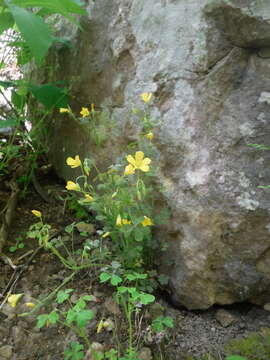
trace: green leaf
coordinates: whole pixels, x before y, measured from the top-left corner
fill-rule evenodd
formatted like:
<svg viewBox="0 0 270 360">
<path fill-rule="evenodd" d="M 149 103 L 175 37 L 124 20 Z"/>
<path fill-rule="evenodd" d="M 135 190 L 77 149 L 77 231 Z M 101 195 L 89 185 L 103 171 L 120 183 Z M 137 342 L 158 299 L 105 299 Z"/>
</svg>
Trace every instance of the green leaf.
<svg viewBox="0 0 270 360">
<path fill-rule="evenodd" d="M 77 313 L 76 322 L 78 326 L 78 327 L 82 328 L 86 326 L 87 322 L 93 319 L 94 317 L 94 312 L 91 310 L 83 310 Z"/>
<path fill-rule="evenodd" d="M 13 118 L 9 118 L 11 119 L 4 120 L 0 120 L 0 128 L 12 127 L 16 127 L 18 124 L 20 120 L 21 119 Z"/>
<path fill-rule="evenodd" d="M 13 17 L 9 11 L 5 11 L 1 13 L 0 14 L 0 34 L 1 34 L 6 30 L 14 26 L 14 21 Z"/>
<path fill-rule="evenodd" d="M 47 53 L 49 48 L 53 44 L 54 39 L 48 26 L 43 22 L 41 18 L 30 12 L 22 8 L 9 3 L 6 3 L 10 10 L 20 31 L 22 36 L 25 40 L 38 65 L 41 65 L 42 61 Z"/>
<path fill-rule="evenodd" d="M 113 286 L 117 286 L 118 284 L 122 282 L 122 278 L 117 275 L 112 275 L 111 277 L 111 281 L 110 281 Z"/>
<path fill-rule="evenodd" d="M 24 243 L 20 243 L 18 246 L 18 248 L 22 249 L 23 247 L 24 249 L 25 245 Z"/>
<path fill-rule="evenodd" d="M 103 272 L 103 273 L 100 274 L 99 279 L 100 277 L 100 282 L 102 283 L 108 281 L 111 277 L 112 276 L 108 273 Z"/>
<path fill-rule="evenodd" d="M 143 240 L 144 236 L 143 230 L 142 229 L 138 227 L 139 228 L 136 228 L 134 233 L 135 237 L 135 240 L 139 242 L 141 242 Z"/>
<path fill-rule="evenodd" d="M 49 318 L 48 319 L 51 324 L 53 324 L 57 323 L 58 319 L 59 321 L 59 316 L 56 311 L 52 311 L 49 315 Z"/>
<path fill-rule="evenodd" d="M 128 291 L 128 288 L 123 286 L 121 286 L 117 288 L 117 292 L 121 294 L 122 294 Z"/>
<path fill-rule="evenodd" d="M 155 301 L 155 296 L 154 296 L 150 294 L 143 293 L 141 294 L 140 295 L 140 300 L 143 305 L 146 305 Z"/>
<path fill-rule="evenodd" d="M 0 79 L 0 86 L 4 88 L 5 89 L 9 88 L 10 87 L 14 87 L 15 85 L 15 83 L 10 81 L 1 81 Z"/>
<path fill-rule="evenodd" d="M 65 349 L 64 353 L 65 357 L 63 358 L 66 360 L 70 359 L 75 360 L 79 360 L 83 359 L 85 355 L 84 354 L 81 350 L 85 349 L 84 348 L 83 345 L 82 345 L 76 341 L 72 341 L 70 344 L 70 348 L 66 349 Z"/>
<path fill-rule="evenodd" d="M 270 150 L 270 146 L 268 146 L 261 144 L 248 144 L 248 146 L 253 147 L 259 150 Z"/>
<path fill-rule="evenodd" d="M 15 252 L 17 249 L 17 247 L 15 246 L 11 246 L 9 249 L 10 252 Z"/>
<path fill-rule="evenodd" d="M 37 318 L 38 320 L 37 324 L 38 328 L 41 328 L 45 326 L 48 320 L 49 316 L 48 314 L 41 314 L 43 315 L 39 315 Z"/>
<path fill-rule="evenodd" d="M 30 90 L 35 98 L 48 109 L 52 109 L 55 105 L 56 108 L 64 107 L 64 108 L 68 107 L 68 97 L 65 89 L 47 84 L 43 85 L 31 86 Z"/>
<path fill-rule="evenodd" d="M 168 327 L 171 328 L 175 327 L 174 326 L 174 323 L 172 318 L 169 316 L 165 317 L 163 319 L 163 324 Z"/>
<path fill-rule="evenodd" d="M 226 357 L 225 360 L 248 360 L 246 359 L 248 358 L 237 355 L 233 355 Z"/>
<path fill-rule="evenodd" d="M 12 93 L 11 100 L 14 107 L 21 111 L 22 111 L 26 103 L 27 98 L 26 97 L 25 95 L 20 95 L 17 91 L 13 90 Z"/>
<path fill-rule="evenodd" d="M 70 293 L 74 290 L 72 289 L 68 289 L 64 290 L 60 290 L 57 294 L 57 298 L 56 300 L 58 304 L 60 304 L 67 300 L 70 296 Z"/>
<path fill-rule="evenodd" d="M 134 273 L 132 274 L 127 274 L 126 277 L 129 281 L 132 281 L 141 279 L 145 279 L 149 276 L 146 274 Z"/>
<path fill-rule="evenodd" d="M 75 310 L 73 309 L 75 308 L 72 308 L 68 310 L 66 318 L 67 324 L 69 324 L 69 325 L 74 321 L 75 321 L 77 315 L 77 311 Z"/>
</svg>

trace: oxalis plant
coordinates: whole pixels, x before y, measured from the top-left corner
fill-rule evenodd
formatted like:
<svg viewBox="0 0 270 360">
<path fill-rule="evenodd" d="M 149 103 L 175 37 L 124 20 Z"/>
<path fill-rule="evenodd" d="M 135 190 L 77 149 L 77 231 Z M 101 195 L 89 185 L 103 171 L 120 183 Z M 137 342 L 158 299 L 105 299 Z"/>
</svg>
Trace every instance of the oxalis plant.
<svg viewBox="0 0 270 360">
<path fill-rule="evenodd" d="M 151 277 L 153 264 L 152 257 L 153 249 L 158 248 L 152 236 L 152 229 L 154 225 L 161 223 L 167 219 L 166 215 L 161 212 L 156 216 L 154 209 L 155 195 L 158 191 L 152 186 L 155 173 L 151 157 L 146 155 L 153 153 L 153 125 L 150 118 L 149 104 L 153 95 L 145 92 L 141 97 L 146 108 L 141 111 L 137 110 L 134 112 L 141 117 L 142 131 L 139 142 L 132 144 L 132 152 L 127 154 L 119 163 L 112 166 L 105 172 L 100 172 L 91 158 L 82 160 L 78 155 L 66 159 L 67 165 L 74 169 L 81 169 L 81 174 L 73 181 L 67 181 L 66 188 L 68 192 L 77 194 L 79 204 L 95 214 L 95 218 L 103 227 L 98 239 L 92 241 L 88 239 L 79 256 L 84 256 L 86 247 L 100 247 L 100 258 L 95 258 L 95 252 L 90 253 L 83 263 L 79 264 L 73 249 L 73 243 L 68 246 L 62 243 L 61 239 L 50 240 L 49 233 L 49 226 L 44 223 L 41 212 L 37 210 L 32 211 L 33 215 L 39 218 L 39 222 L 31 226 L 28 236 L 37 239 L 40 245 L 54 253 L 65 267 L 75 272 L 88 267 L 96 267 L 99 280 L 101 284 L 105 283 L 112 287 L 114 298 L 122 310 L 127 322 L 127 343 L 104 352 L 93 349 L 87 331 L 87 324 L 95 318 L 92 310 L 87 308 L 87 302 L 91 301 L 91 295 L 87 295 L 79 299 L 75 306 L 69 301 L 73 289 L 56 289 L 50 299 L 55 296 L 57 305 L 50 313 L 38 315 L 38 326 L 42 327 L 57 323 L 71 328 L 84 343 L 72 342 L 65 352 L 65 359 L 82 359 L 86 350 L 90 352 L 95 360 L 103 359 L 116 360 L 139 360 L 138 349 L 139 345 L 136 339 L 135 318 L 148 305 L 156 301 L 153 292 L 156 284 Z M 160 332 L 173 327 L 173 320 L 169 317 L 158 316 L 151 325 L 153 332 Z M 92 116 L 91 112 L 95 111 L 93 105 L 90 110 L 84 106 L 80 113 L 82 119 Z M 71 108 L 60 108 L 60 113 L 76 117 Z M 101 319 L 97 327 L 97 334 L 108 325 Z M 77 224 L 73 223 L 67 230 L 71 234 Z M 63 255 L 63 247 L 66 252 L 67 256 Z M 95 177 L 91 176 L 95 170 Z"/>
</svg>

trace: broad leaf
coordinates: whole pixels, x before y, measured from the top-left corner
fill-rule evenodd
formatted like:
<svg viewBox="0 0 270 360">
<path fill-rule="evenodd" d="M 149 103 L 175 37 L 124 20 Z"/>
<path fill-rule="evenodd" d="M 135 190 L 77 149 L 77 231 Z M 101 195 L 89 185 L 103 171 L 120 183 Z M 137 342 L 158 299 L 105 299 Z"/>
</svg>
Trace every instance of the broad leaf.
<svg viewBox="0 0 270 360">
<path fill-rule="evenodd" d="M 150 303 L 155 301 L 155 296 L 154 296 L 150 294 L 142 293 L 144 294 L 140 294 L 140 300 L 143 305 L 146 305 Z"/>
<path fill-rule="evenodd" d="M 14 26 L 14 20 L 12 14 L 8 11 L 4 11 L 6 12 L 0 12 L 0 34 L 1 34 L 6 30 Z"/>
<path fill-rule="evenodd" d="M 12 103 L 18 110 L 22 111 L 26 103 L 27 98 L 26 95 L 20 95 L 18 91 L 13 90 L 12 93 L 11 99 Z"/>
<path fill-rule="evenodd" d="M 49 315 L 47 314 L 41 314 L 43 315 L 39 315 L 37 319 L 38 319 L 38 320 L 37 324 L 38 328 L 41 328 L 45 326 L 49 318 Z"/>
<path fill-rule="evenodd" d="M 52 109 L 54 107 L 59 108 L 63 107 L 64 108 L 68 107 L 68 97 L 66 93 L 65 89 L 47 84 L 43 85 L 31 86 L 30 90 L 35 98 L 48 109 Z"/>
<path fill-rule="evenodd" d="M 41 65 L 42 61 L 47 53 L 49 48 L 52 44 L 54 40 L 49 28 L 42 20 L 41 18 L 30 12 L 20 7 L 7 3 L 8 6 L 11 12 L 20 31 L 22 36 L 25 40 L 38 65 Z"/>
<path fill-rule="evenodd" d="M 15 86 L 15 83 L 10 81 L 1 81 L 0 79 L 0 87 L 3 87 L 4 89 L 8 89 L 7 88 Z"/>
<path fill-rule="evenodd" d="M 76 322 L 78 326 L 78 327 L 82 328 L 86 326 L 87 322 L 93 319 L 94 317 L 94 312 L 91 310 L 83 310 L 77 313 Z"/>
<path fill-rule="evenodd" d="M 113 286 L 117 286 L 118 284 L 122 282 L 122 278 L 117 275 L 112 275 L 111 280 L 112 281 L 110 281 Z"/>
<path fill-rule="evenodd" d="M 20 120 L 21 119 L 13 118 L 9 118 L 11 119 L 4 120 L 0 120 L 0 128 L 15 127 L 19 124 Z"/>
<path fill-rule="evenodd" d="M 48 319 L 51 324 L 53 324 L 57 323 L 58 319 L 59 321 L 59 316 L 56 311 L 52 311 L 49 315 L 49 319 Z"/>
<path fill-rule="evenodd" d="M 66 301 L 70 296 L 70 293 L 74 290 L 72 289 L 68 289 L 64 290 L 60 290 L 57 294 L 57 300 L 56 300 L 58 304 L 60 304 Z"/>
<path fill-rule="evenodd" d="M 100 282 L 102 283 L 108 281 L 111 277 L 111 275 L 107 273 L 104 272 L 100 274 L 99 279 L 100 277 Z"/>
</svg>

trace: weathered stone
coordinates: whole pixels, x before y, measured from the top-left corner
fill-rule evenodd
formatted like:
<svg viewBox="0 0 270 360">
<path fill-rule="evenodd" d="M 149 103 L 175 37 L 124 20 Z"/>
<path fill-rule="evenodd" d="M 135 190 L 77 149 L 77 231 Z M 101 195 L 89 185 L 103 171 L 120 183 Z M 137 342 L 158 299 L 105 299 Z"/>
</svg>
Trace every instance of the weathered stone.
<svg viewBox="0 0 270 360">
<path fill-rule="evenodd" d="M 153 359 L 151 349 L 147 347 L 143 347 L 140 351 L 139 354 L 139 358 L 142 360 L 151 360 Z"/>
<path fill-rule="evenodd" d="M 270 303 L 266 303 L 264 306 L 264 310 L 268 311 L 269 313 L 270 311 Z"/>
<path fill-rule="evenodd" d="M 5 359 L 10 359 L 12 355 L 13 350 L 12 346 L 8 345 L 5 345 L 0 348 L 0 358 L 4 360 Z"/>
<path fill-rule="evenodd" d="M 228 304 L 247 300 L 262 304 L 270 300 L 270 248 L 269 191 L 257 186 L 269 184 L 270 170 L 267 165 L 270 159 L 270 154 L 247 146 L 252 143 L 269 145 L 270 121 L 270 60 L 268 55 L 270 47 L 270 0 L 203 0 L 199 1 L 139 0 L 101 0 L 88 3 L 89 17 L 82 19 L 83 32 L 68 29 L 68 35 L 75 48 L 59 48 L 50 58 L 51 63 L 57 59 L 59 65 L 55 80 L 72 80 L 74 102 L 71 106 L 77 114 L 81 107 L 95 103 L 98 108 L 108 109 L 116 124 L 116 135 L 110 132 L 104 146 L 98 147 L 90 137 L 87 126 L 80 124 L 64 115 L 58 118 L 54 117 L 49 127 L 49 141 L 51 157 L 58 173 L 69 180 L 77 174 L 65 164 L 66 157 L 78 154 L 83 158 L 90 156 L 96 160 L 98 166 L 106 167 L 122 156 L 125 145 L 139 134 L 139 127 L 129 114 L 132 102 L 140 107 L 139 94 L 146 91 L 154 93 L 152 117 L 160 120 L 154 139 L 160 168 L 159 179 L 165 190 L 162 196 L 164 204 L 169 204 L 172 215 L 170 223 L 156 232 L 157 238 L 168 241 L 170 248 L 164 256 L 163 267 L 170 276 L 170 286 L 173 299 L 191 309 L 207 308 L 213 304 Z M 168 259 L 172 261 L 169 266 L 164 265 Z"/>
<path fill-rule="evenodd" d="M 216 313 L 215 318 L 216 316 L 216 320 L 220 323 L 221 326 L 226 327 L 227 327 L 237 322 L 239 319 L 231 313 L 230 312 L 223 309 L 219 309 Z"/>
</svg>

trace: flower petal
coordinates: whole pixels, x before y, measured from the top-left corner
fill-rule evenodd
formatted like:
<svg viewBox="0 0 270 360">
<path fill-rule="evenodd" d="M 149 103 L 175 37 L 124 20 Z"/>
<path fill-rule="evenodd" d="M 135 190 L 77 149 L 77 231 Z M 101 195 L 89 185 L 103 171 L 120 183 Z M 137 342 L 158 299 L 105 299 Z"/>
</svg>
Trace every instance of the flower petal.
<svg viewBox="0 0 270 360">
<path fill-rule="evenodd" d="M 42 213 L 40 211 L 36 210 L 32 210 L 31 212 L 33 212 L 31 213 L 37 217 L 41 217 L 40 218 L 42 217 Z"/>
<path fill-rule="evenodd" d="M 144 157 L 144 153 L 142 151 L 138 151 L 135 153 L 135 158 L 137 168 L 138 167 L 140 166 L 142 161 Z"/>
<path fill-rule="evenodd" d="M 135 170 L 135 168 L 130 164 L 125 167 L 124 175 L 130 175 L 134 174 Z"/>
<path fill-rule="evenodd" d="M 144 172 L 148 172 L 149 170 L 149 166 L 147 165 L 141 165 L 139 169 Z"/>
<path fill-rule="evenodd" d="M 12 308 L 16 307 L 17 303 L 22 297 L 25 294 L 21 293 L 19 294 L 13 294 L 8 297 L 8 300 L 7 300 L 11 307 L 14 307 Z"/>
<path fill-rule="evenodd" d="M 151 219 L 151 218 L 144 216 L 144 219 L 141 223 L 144 227 L 153 225 L 153 223 Z"/>
<path fill-rule="evenodd" d="M 90 115 L 90 113 L 88 109 L 89 108 L 83 107 L 82 108 L 80 114 L 83 116 L 81 117 L 86 117 Z"/>
<path fill-rule="evenodd" d="M 117 217 L 116 221 L 116 225 L 118 226 L 122 226 L 122 221 L 120 213 Z"/>
<path fill-rule="evenodd" d="M 146 134 L 145 137 L 149 140 L 151 141 L 153 138 L 154 137 L 153 132 L 150 132 Z"/>
<path fill-rule="evenodd" d="M 126 158 L 128 162 L 134 166 L 135 168 L 136 166 L 136 162 L 134 158 L 132 157 L 134 156 L 128 155 Z"/>
<path fill-rule="evenodd" d="M 68 181 L 66 187 L 67 191 L 68 190 L 80 191 L 80 186 L 77 184 L 71 181 Z"/>
<path fill-rule="evenodd" d="M 152 96 L 152 93 L 144 92 L 146 93 L 143 93 L 140 95 L 142 100 L 146 103 L 147 103 L 151 100 Z"/>
</svg>

